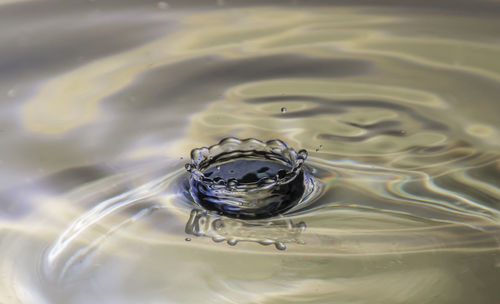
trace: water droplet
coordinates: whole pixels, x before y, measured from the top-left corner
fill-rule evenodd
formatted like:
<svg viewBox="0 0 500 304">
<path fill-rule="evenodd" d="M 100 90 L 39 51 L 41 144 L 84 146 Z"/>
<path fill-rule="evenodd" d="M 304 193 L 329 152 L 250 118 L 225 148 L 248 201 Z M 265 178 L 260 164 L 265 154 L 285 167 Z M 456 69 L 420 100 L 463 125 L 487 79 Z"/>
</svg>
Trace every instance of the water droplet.
<svg viewBox="0 0 500 304">
<path fill-rule="evenodd" d="M 216 170 L 219 171 L 220 171 L 221 167 L 220 166 L 216 166 Z"/>
<path fill-rule="evenodd" d="M 161 1 L 163 2 L 158 2 L 157 5 L 158 9 L 159 9 L 163 10 L 168 8 L 169 7 L 168 3 Z"/>
<path fill-rule="evenodd" d="M 185 164 L 185 169 L 189 172 L 191 172 L 193 168 L 194 167 L 190 164 Z"/>
<path fill-rule="evenodd" d="M 191 238 L 187 237 L 189 238 L 185 238 L 185 241 L 190 242 L 191 240 Z"/>
<path fill-rule="evenodd" d="M 227 244 L 231 245 L 229 246 L 233 246 L 237 245 L 238 241 L 238 240 L 233 238 L 228 240 L 227 239 Z"/>
<path fill-rule="evenodd" d="M 262 240 L 258 242 L 260 244 L 266 246 L 276 243 L 272 240 Z"/>
<path fill-rule="evenodd" d="M 220 236 L 216 236 L 212 237 L 212 240 L 217 243 L 222 242 L 226 239 L 225 238 Z"/>
<path fill-rule="evenodd" d="M 287 108 L 286 107 L 282 107 L 281 110 L 282 113 L 286 113 L 287 112 Z"/>
<path fill-rule="evenodd" d="M 276 249 L 280 250 L 284 250 L 286 249 L 286 245 L 284 243 L 280 242 L 276 242 L 275 245 Z"/>
<path fill-rule="evenodd" d="M 317 148 L 316 147 L 315 152 L 319 152 L 319 149 Z"/>
</svg>

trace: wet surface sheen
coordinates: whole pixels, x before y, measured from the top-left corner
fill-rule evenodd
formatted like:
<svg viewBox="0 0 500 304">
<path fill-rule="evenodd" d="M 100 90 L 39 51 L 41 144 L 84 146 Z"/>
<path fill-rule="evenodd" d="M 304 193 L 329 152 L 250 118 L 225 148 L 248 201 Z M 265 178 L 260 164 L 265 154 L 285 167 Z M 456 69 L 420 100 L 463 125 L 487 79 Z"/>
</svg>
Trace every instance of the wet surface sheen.
<svg viewBox="0 0 500 304">
<path fill-rule="evenodd" d="M 500 1 L 262 1 L 130 1 L 126 0 L 64 1 L 0 1 L 0 303 L 34 303 L 360 303 L 499 303 L 500 253 L 500 134 L 498 121 L 500 88 Z M 277 139 L 310 152 L 306 163 L 312 184 L 301 202 L 274 218 L 249 220 L 225 217 L 202 209 L 187 198 L 185 165 L 193 148 L 209 146 L 228 136 L 240 138 Z M 233 175 L 247 182 L 276 175 L 281 167 L 251 163 L 252 176 Z M 216 167 L 205 171 L 217 177 Z"/>
</svg>

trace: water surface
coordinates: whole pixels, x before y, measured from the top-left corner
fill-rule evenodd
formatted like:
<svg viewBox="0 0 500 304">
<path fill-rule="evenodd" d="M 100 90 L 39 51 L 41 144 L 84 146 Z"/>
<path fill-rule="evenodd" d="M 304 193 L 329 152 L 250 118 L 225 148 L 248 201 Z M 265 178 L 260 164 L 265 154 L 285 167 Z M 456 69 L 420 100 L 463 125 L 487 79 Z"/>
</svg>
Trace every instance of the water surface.
<svg viewBox="0 0 500 304">
<path fill-rule="evenodd" d="M 496 1 L 269 1 L 218 1 L 198 3 L 189 1 L 7 1 L 0 1 L 0 233 L 0 303 L 486 303 L 498 303 L 500 271 L 500 137 L 498 120 L 500 88 L 500 3 Z M 184 165 L 192 148 L 211 145 L 228 136 L 266 140 L 278 137 L 294 148 L 309 150 L 308 165 L 317 184 L 309 200 L 281 217 L 249 223 L 206 214 L 186 198 Z M 285 244 L 286 251 L 262 244 Z"/>
</svg>

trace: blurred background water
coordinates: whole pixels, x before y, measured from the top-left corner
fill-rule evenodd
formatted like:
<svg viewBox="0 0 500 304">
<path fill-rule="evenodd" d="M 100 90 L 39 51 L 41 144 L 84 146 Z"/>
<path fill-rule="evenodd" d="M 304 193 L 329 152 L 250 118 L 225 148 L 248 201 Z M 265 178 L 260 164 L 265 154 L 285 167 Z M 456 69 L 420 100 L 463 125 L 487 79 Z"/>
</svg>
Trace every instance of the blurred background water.
<svg viewBox="0 0 500 304">
<path fill-rule="evenodd" d="M 129 0 L 61 1 L 2 0 L 0 4 L 0 303 L 461 303 L 500 303 L 500 251 L 500 149 L 499 116 L 500 76 L 500 1 L 298 1 L 133 1 Z M 195 209 L 185 197 L 183 166 L 193 148 L 214 144 L 226 136 L 280 139 L 296 149 L 307 148 L 316 186 L 309 203 L 278 219 L 252 224 L 213 217 Z M 284 252 L 255 243 L 260 239 L 280 240 L 288 244 Z M 211 241 L 236 235 L 244 241 L 235 246 Z"/>
</svg>

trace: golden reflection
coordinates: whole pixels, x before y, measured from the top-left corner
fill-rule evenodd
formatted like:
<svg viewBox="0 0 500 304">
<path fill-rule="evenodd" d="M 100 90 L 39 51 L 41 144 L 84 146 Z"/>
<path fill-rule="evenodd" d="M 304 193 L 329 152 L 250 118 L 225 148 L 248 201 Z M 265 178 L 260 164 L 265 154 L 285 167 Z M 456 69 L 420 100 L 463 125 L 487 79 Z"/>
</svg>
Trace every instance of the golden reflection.
<svg viewBox="0 0 500 304">
<path fill-rule="evenodd" d="M 318 199 L 285 219 L 288 226 L 264 227 L 273 233 L 271 241 L 304 241 L 304 246 L 292 246 L 284 253 L 247 242 L 234 247 L 215 244 L 203 237 L 186 240 L 185 226 L 201 219 L 196 212 L 191 215 L 182 190 L 171 188 L 184 173 L 184 160 L 170 163 L 160 178 L 132 170 L 91 182 L 64 194 L 29 195 L 29 214 L 13 219 L 6 217 L 0 226 L 5 253 L 0 268 L 0 302 L 36 302 L 36 297 L 51 302 L 125 302 L 137 299 L 143 302 L 234 302 L 244 298 L 257 303 L 294 302 L 362 302 L 364 298 L 379 299 L 380 303 L 413 302 L 467 302 L 497 295 L 492 287 L 498 264 L 498 188 L 494 181 L 500 167 L 498 152 L 480 151 L 473 140 L 492 147 L 498 143 L 496 100 L 500 71 L 498 39 L 474 38 L 485 24 L 492 28 L 499 23 L 476 17 L 465 23 L 463 17 L 407 13 L 395 14 L 364 8 L 300 7 L 264 7 L 202 11 L 178 10 L 174 32 L 155 41 L 88 62 L 43 81 L 19 111 L 23 128 L 36 136 L 67 136 L 71 131 L 108 118 L 102 104 L 154 70 L 208 56 L 217 60 L 237 61 L 261 56 L 290 54 L 296 57 L 363 61 L 368 68 L 357 74 L 323 77 L 315 74 L 243 79 L 238 83 L 220 81 L 222 94 L 200 103 L 186 118 L 186 126 L 171 127 L 180 134 L 168 142 L 154 141 L 150 147 L 139 140 L 124 150 L 126 164 L 131 166 L 158 155 L 164 160 L 187 155 L 191 148 L 209 145 L 226 136 L 263 139 L 280 138 L 292 146 L 307 149 L 311 155 L 309 164 L 324 184 Z M 263 234 L 233 221 L 225 221 L 226 231 L 189 230 L 201 235 L 223 238 L 236 231 L 241 240 L 260 240 Z M 469 35 L 463 25 L 454 37 L 439 25 L 445 23 L 449 28 L 462 23 L 475 28 Z M 0 0 L 0 6 L 23 0 Z M 30 184 L 16 192 L 33 192 Z M 491 294 L 470 289 L 480 285 Z M 172 81 L 178 75 L 166 75 L 164 81 Z M 103 158 L 103 167 L 114 161 Z M 296 223 L 307 222 L 307 230 Z M 483 117 L 493 117 L 493 121 L 482 121 Z M 17 195 L 4 197 L 17 201 Z"/>
<path fill-rule="evenodd" d="M 462 71 L 466 71 L 480 75 L 490 77 L 496 80 L 500 80 L 500 64 L 498 60 L 492 60 L 500 56 L 500 47 L 488 44 L 474 43 L 458 40 L 447 40 L 443 39 L 437 40 L 429 38 L 424 39 L 418 38 L 404 38 L 388 36 L 373 40 L 359 41 L 354 48 L 356 50 L 376 53 L 390 56 L 394 56 L 414 61 L 436 67 L 443 67 Z"/>
<path fill-rule="evenodd" d="M 268 7 L 264 8 L 229 9 L 222 11 L 205 12 L 181 17 L 178 31 L 155 41 L 121 53 L 95 60 L 66 73 L 59 75 L 41 85 L 39 90 L 22 108 L 22 121 L 26 129 L 36 134 L 58 135 L 100 119 L 103 115 L 100 103 L 110 96 L 125 88 L 143 73 L 155 68 L 189 59 L 208 55 L 232 58 L 241 58 L 287 52 L 333 58 L 361 58 L 383 63 L 386 56 L 402 58 L 436 67 L 447 67 L 467 72 L 498 78 L 500 67 L 496 63 L 500 53 L 500 48 L 484 44 L 446 39 L 438 40 L 427 38 L 391 37 L 384 29 L 407 21 L 403 19 L 379 14 L 362 14 L 351 9 L 319 8 L 302 11 L 290 8 L 285 10 Z M 447 103 L 440 97 L 430 92 L 391 85 L 375 85 L 375 76 L 354 77 L 342 82 L 313 79 L 287 80 L 276 80 L 265 83 L 242 83 L 238 90 L 230 90 L 236 94 L 250 95 L 256 93 L 261 94 L 286 88 L 288 94 L 336 95 L 345 97 L 378 98 L 439 108 L 445 108 Z"/>
<path fill-rule="evenodd" d="M 466 132 L 471 135 L 478 137 L 489 137 L 493 136 L 496 132 L 494 127 L 482 124 L 471 124 L 466 128 Z"/>
<path fill-rule="evenodd" d="M 335 79 L 326 80 L 324 79 L 282 79 L 257 82 L 246 84 L 234 89 L 232 92 L 236 97 L 243 98 L 247 98 L 265 96 L 273 96 L 282 94 L 293 95 L 316 96 L 324 96 L 338 98 L 350 98 L 352 99 L 361 98 L 386 100 L 440 108 L 445 108 L 446 103 L 436 95 L 431 93 L 406 88 L 387 85 L 378 85 L 360 82 L 347 82 Z"/>
<path fill-rule="evenodd" d="M 211 103 L 204 111 L 191 115 L 188 136 L 181 140 L 183 146 L 196 142 L 203 142 L 220 134 L 226 134 L 242 138 L 252 137 L 261 138 L 278 137 L 314 152 L 321 146 L 321 153 L 341 155 L 376 155 L 400 152 L 416 146 L 433 146 L 445 143 L 447 139 L 446 134 L 421 128 L 422 123 L 398 107 L 379 108 L 375 106 L 356 106 L 356 101 L 361 99 L 391 101 L 397 104 L 419 105 L 425 108 L 444 108 L 444 104 L 438 97 L 428 93 L 415 91 L 403 88 L 340 82 L 335 80 L 284 79 L 256 82 L 234 87 L 226 93 L 226 98 Z M 396 124 L 391 134 L 368 134 L 368 126 L 386 122 Z M 276 97 L 280 98 L 280 102 L 252 102 L 259 98 Z M 337 103 L 342 110 L 332 113 L 328 107 L 335 107 Z M 326 97 L 325 101 L 314 101 L 315 97 Z M 281 113 L 282 106 L 287 109 L 286 113 Z M 300 114 L 312 111 L 312 114 Z M 405 130 L 417 130 L 411 132 Z"/>
</svg>

